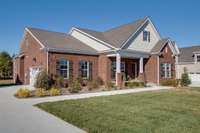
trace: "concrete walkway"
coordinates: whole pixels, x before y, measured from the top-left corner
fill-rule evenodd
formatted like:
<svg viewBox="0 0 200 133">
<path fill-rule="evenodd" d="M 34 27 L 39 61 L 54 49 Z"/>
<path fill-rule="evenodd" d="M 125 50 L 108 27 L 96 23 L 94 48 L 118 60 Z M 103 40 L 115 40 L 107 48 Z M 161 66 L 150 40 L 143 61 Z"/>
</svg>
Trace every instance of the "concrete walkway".
<svg viewBox="0 0 200 133">
<path fill-rule="evenodd" d="M 151 91 L 166 89 L 170 89 L 170 87 L 156 87 L 146 88 L 136 89 L 118 90 L 106 92 L 102 92 L 83 94 L 78 94 L 62 96 L 52 97 L 40 98 L 18 99 L 13 96 L 17 89 L 23 86 L 14 86 L 10 87 L 6 87 L 0 88 L 0 132 L 5 133 L 85 133 L 84 131 L 70 124 L 63 121 L 56 117 L 37 108 L 32 105 L 43 102 L 54 101 L 73 99 L 87 98 L 91 97 L 100 96 L 106 96 L 119 94 L 136 93 L 136 92 Z"/>
</svg>

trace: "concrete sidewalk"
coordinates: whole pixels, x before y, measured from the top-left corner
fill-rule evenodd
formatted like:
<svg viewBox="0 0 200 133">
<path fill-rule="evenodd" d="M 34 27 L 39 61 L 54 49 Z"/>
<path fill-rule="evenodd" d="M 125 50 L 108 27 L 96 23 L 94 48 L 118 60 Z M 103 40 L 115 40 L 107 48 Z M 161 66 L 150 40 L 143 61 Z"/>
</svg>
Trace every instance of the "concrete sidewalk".
<svg viewBox="0 0 200 133">
<path fill-rule="evenodd" d="M 63 100 L 76 99 L 93 97 L 98 96 L 105 96 L 121 94 L 133 93 L 147 91 L 153 91 L 166 89 L 170 89 L 170 87 L 154 87 L 146 88 L 134 89 L 118 90 L 101 92 L 82 94 L 78 94 L 62 96 L 51 97 L 39 98 L 17 99 L 13 95 L 19 87 L 23 87 L 21 86 L 13 86 L 9 87 L 6 87 L 0 88 L 0 132 L 5 133 L 84 133 L 86 132 L 62 120 L 33 106 L 35 104 L 43 102 L 56 101 Z"/>
<path fill-rule="evenodd" d="M 141 88 L 133 89 L 116 90 L 108 91 L 98 92 L 90 93 L 76 94 L 61 96 L 50 97 L 40 98 L 36 98 L 22 99 L 24 100 L 28 102 L 28 103 L 33 105 L 36 104 L 44 102 L 49 102 L 65 100 L 76 99 L 80 99 L 93 97 L 102 96 L 106 96 L 122 94 L 137 93 L 137 92 L 152 91 L 163 90 L 173 88 L 171 87 L 156 86 L 154 87 Z"/>
</svg>

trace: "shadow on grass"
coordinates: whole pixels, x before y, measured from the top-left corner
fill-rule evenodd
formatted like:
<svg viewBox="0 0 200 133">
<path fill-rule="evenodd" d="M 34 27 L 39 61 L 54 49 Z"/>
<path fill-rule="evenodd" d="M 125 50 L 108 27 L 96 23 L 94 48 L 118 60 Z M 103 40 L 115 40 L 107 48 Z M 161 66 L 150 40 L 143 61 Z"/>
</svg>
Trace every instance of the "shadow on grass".
<svg viewBox="0 0 200 133">
<path fill-rule="evenodd" d="M 0 88 L 3 87 L 7 87 L 17 85 L 13 83 L 9 83 L 7 84 L 0 84 Z"/>
</svg>

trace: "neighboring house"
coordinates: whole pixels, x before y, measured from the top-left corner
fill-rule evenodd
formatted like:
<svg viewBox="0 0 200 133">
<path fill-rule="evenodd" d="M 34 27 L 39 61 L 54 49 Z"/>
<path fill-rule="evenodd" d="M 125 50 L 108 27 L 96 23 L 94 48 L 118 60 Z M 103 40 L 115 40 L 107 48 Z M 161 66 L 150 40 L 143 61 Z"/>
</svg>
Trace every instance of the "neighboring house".
<svg viewBox="0 0 200 133">
<path fill-rule="evenodd" d="M 200 85 L 200 46 L 192 46 L 190 47 L 180 48 L 180 54 L 178 59 L 177 72 L 177 78 L 180 79 L 183 72 L 184 72 L 184 68 L 186 68 L 193 85 Z"/>
<path fill-rule="evenodd" d="M 22 84 L 33 84 L 35 80 L 35 77 L 39 71 L 44 70 L 52 77 L 59 76 L 63 76 L 67 81 L 70 77 L 74 79 L 79 76 L 85 79 L 95 79 L 99 77 L 104 81 L 115 81 L 116 85 L 120 86 L 124 80 L 135 79 L 158 84 L 163 80 L 175 78 L 175 57 L 180 53 L 175 43 L 168 38 L 165 39 L 161 38 L 159 33 L 154 26 L 150 18 L 146 17 L 145 18 L 102 32 L 86 29 L 73 27 L 68 33 L 62 33 L 33 28 L 26 28 L 24 34 L 19 54 L 15 59 L 15 76 Z"/>
</svg>

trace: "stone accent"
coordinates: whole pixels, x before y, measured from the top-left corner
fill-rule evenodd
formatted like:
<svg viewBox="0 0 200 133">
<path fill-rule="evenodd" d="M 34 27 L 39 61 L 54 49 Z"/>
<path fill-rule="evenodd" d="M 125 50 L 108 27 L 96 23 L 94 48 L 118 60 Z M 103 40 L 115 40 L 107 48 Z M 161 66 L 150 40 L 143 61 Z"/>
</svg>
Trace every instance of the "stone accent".
<svg viewBox="0 0 200 133">
<path fill-rule="evenodd" d="M 116 86 L 118 87 L 122 87 L 123 84 L 122 75 L 121 73 L 116 73 Z"/>
</svg>

